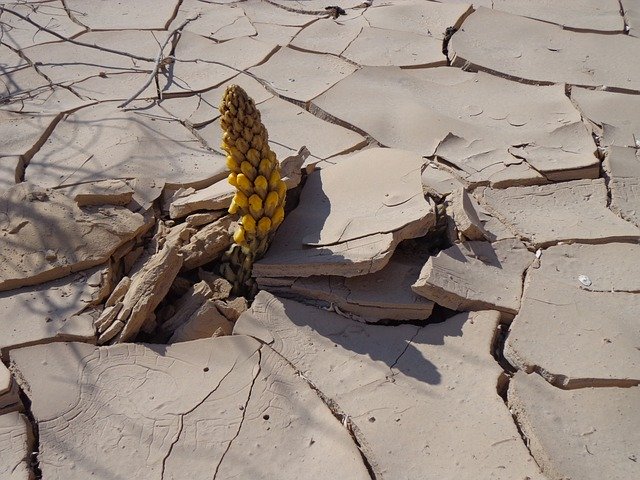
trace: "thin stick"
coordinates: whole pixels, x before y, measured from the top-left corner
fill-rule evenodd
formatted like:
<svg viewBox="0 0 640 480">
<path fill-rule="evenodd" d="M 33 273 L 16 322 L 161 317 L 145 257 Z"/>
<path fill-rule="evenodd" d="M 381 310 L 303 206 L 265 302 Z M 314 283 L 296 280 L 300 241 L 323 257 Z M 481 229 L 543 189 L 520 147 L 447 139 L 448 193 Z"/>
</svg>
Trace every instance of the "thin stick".
<svg viewBox="0 0 640 480">
<path fill-rule="evenodd" d="M 171 32 L 169 34 L 161 46 L 154 62 L 154 67 L 146 81 L 142 87 L 126 100 L 117 107 L 122 108 L 125 107 L 139 96 L 151 83 L 155 78 L 157 81 L 157 75 L 160 65 L 163 60 L 163 53 L 164 49 L 171 39 L 178 33 L 182 31 L 186 25 L 200 17 L 200 13 L 194 17 L 187 19 L 179 26 Z M 160 94 L 159 85 L 156 83 L 158 89 L 158 93 Z"/>
<path fill-rule="evenodd" d="M 95 49 L 106 52 L 127 57 L 138 60 L 150 62 L 153 62 L 153 58 L 144 57 L 121 51 L 79 41 L 66 37 L 54 31 L 35 22 L 28 17 L 17 12 L 0 5 L 0 13 L 5 13 L 13 15 L 34 26 L 39 29 L 64 41 L 80 46 Z"/>
</svg>

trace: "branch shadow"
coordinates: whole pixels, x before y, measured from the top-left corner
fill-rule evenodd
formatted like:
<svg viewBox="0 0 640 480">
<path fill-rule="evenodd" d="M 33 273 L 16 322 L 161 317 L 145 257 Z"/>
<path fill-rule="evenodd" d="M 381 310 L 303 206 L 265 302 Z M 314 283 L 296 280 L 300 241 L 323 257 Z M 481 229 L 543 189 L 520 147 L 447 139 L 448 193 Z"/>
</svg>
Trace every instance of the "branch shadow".
<svg viewBox="0 0 640 480">
<path fill-rule="evenodd" d="M 346 351 L 369 359 L 375 364 L 363 367 L 378 369 L 381 364 L 385 365 L 386 369 L 380 370 L 381 378 L 399 373 L 425 384 L 436 385 L 441 382 L 441 375 L 434 363 L 425 357 L 425 353 L 420 349 L 420 345 L 443 345 L 447 336 L 461 336 L 464 320 L 424 326 L 417 326 L 405 324 L 394 326 L 386 326 L 360 323 L 352 320 L 289 300 L 279 299 L 284 307 L 284 315 L 298 328 L 309 329 L 330 342 L 335 346 L 339 346 Z M 363 361 L 351 355 L 349 356 L 355 361 Z"/>
</svg>

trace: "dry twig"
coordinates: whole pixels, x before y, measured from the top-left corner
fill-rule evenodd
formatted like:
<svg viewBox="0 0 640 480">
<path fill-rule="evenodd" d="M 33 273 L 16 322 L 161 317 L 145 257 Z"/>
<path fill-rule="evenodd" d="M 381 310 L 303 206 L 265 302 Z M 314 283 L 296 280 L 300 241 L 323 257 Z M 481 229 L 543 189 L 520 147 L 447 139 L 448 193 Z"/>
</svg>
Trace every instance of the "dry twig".
<svg viewBox="0 0 640 480">
<path fill-rule="evenodd" d="M 117 107 L 121 108 L 125 107 L 134 100 L 155 80 L 159 98 L 161 100 L 162 96 L 157 79 L 157 75 L 159 70 L 164 67 L 174 59 L 171 57 L 163 57 L 163 51 L 167 45 L 175 35 L 179 33 L 185 28 L 187 24 L 195 20 L 200 17 L 200 13 L 194 17 L 187 19 L 169 34 L 165 40 L 160 46 L 159 51 L 154 61 L 154 67 L 144 85 L 126 100 Z"/>
<path fill-rule="evenodd" d="M 87 43 L 63 36 L 53 30 L 39 24 L 28 17 L 6 7 L 0 4 L 0 13 L 6 13 L 17 17 L 41 30 L 62 40 L 79 46 L 95 49 L 105 52 L 128 57 L 137 60 L 149 62 L 153 62 L 154 58 L 144 57 L 121 51 Z"/>
</svg>

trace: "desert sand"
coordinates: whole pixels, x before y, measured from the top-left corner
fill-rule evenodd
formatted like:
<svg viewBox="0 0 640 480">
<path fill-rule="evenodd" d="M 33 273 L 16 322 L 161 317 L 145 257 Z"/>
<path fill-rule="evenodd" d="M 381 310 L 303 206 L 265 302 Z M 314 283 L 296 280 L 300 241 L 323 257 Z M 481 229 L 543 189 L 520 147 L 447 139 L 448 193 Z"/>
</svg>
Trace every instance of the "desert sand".
<svg viewBox="0 0 640 480">
<path fill-rule="evenodd" d="M 0 5 L 0 480 L 229 480 L 233 479 L 464 480 L 631 480 L 640 478 L 640 62 L 640 5 L 632 0 L 440 0 L 336 0 L 337 6 L 318 0 L 14 0 Z M 221 269 L 241 220 L 228 212 L 236 189 L 230 185 L 218 106 L 228 85 L 240 85 L 255 102 L 286 183 L 286 214 L 266 254 L 253 265 L 250 289 L 238 294 Z"/>
</svg>

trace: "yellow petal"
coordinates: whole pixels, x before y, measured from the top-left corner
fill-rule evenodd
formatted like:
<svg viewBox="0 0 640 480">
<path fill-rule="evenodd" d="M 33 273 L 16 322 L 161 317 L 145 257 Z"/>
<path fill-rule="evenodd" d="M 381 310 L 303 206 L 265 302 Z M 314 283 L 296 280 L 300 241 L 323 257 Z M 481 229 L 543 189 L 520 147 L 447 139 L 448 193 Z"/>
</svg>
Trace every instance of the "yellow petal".
<svg viewBox="0 0 640 480">
<path fill-rule="evenodd" d="M 272 222 L 270 221 L 272 220 L 267 217 L 262 217 L 259 221 L 257 227 L 257 231 L 259 236 L 262 237 L 266 236 L 269 232 L 270 231 Z"/>
<path fill-rule="evenodd" d="M 241 208 L 247 208 L 248 206 L 248 197 L 241 191 L 237 191 L 234 196 L 233 201 Z"/>
<path fill-rule="evenodd" d="M 246 233 L 255 233 L 256 229 L 256 221 L 251 215 L 247 214 L 242 217 L 241 223 Z"/>
<path fill-rule="evenodd" d="M 255 134 L 251 142 L 251 146 L 259 152 L 262 148 L 264 144 L 264 142 L 261 136 L 257 134 Z M 254 132 L 260 128 L 253 128 Z"/>
<path fill-rule="evenodd" d="M 272 217 L 275 210 L 279 204 L 279 197 L 276 191 L 270 191 L 267 196 L 264 203 L 264 214 L 269 217 Z"/>
<path fill-rule="evenodd" d="M 263 211 L 263 203 L 261 198 L 257 194 L 253 194 L 249 199 L 249 211 L 254 218 L 261 218 Z"/>
<path fill-rule="evenodd" d="M 248 143 L 244 138 L 241 137 L 236 140 L 235 145 L 238 150 L 244 154 L 248 152 L 249 148 L 249 144 Z"/>
<path fill-rule="evenodd" d="M 241 225 L 234 233 L 233 238 L 234 242 L 241 245 L 245 242 L 245 233 L 244 229 Z"/>
<path fill-rule="evenodd" d="M 243 161 L 240 166 L 240 168 L 242 172 L 247 178 L 253 182 L 257 175 L 257 171 L 250 162 L 246 161 Z"/>
<path fill-rule="evenodd" d="M 229 132 L 225 131 L 225 132 L 223 135 L 223 142 L 229 145 L 229 146 L 233 146 L 235 145 L 235 141 L 233 137 Z"/>
<path fill-rule="evenodd" d="M 237 177 L 236 173 L 233 172 L 229 174 L 228 179 L 228 183 L 233 186 L 236 187 L 237 187 Z"/>
<path fill-rule="evenodd" d="M 239 173 L 236 178 L 237 184 L 237 188 L 241 191 L 248 197 L 254 193 L 252 183 L 243 173 Z"/>
<path fill-rule="evenodd" d="M 245 159 L 244 154 L 237 149 L 236 147 L 232 147 L 231 150 L 231 154 L 234 160 L 239 164 L 241 164 Z"/>
<path fill-rule="evenodd" d="M 258 169 L 260 174 L 264 176 L 267 180 L 271 177 L 272 173 L 272 164 L 268 159 L 264 159 L 260 162 Z"/>
<path fill-rule="evenodd" d="M 284 181 L 280 180 L 277 189 L 278 195 L 282 201 L 283 203 L 284 201 L 286 196 L 287 188 L 286 184 Z"/>
<path fill-rule="evenodd" d="M 254 184 L 254 188 L 255 192 L 262 198 L 265 198 L 267 195 L 268 184 L 267 180 L 264 176 L 260 175 L 255 179 Z"/>
<path fill-rule="evenodd" d="M 236 162 L 232 156 L 227 156 L 226 163 L 227 167 L 231 172 L 235 172 L 236 173 L 240 172 L 240 165 Z"/>
<path fill-rule="evenodd" d="M 246 156 L 247 158 L 253 166 L 257 168 L 260 163 L 260 156 L 259 151 L 253 148 L 250 148 L 247 153 Z"/>
<path fill-rule="evenodd" d="M 280 172 L 276 169 L 274 169 L 269 178 L 269 190 L 277 190 L 279 182 L 280 182 Z"/>
<path fill-rule="evenodd" d="M 284 209 L 282 206 L 278 206 L 275 211 L 272 217 L 272 228 L 275 229 L 281 224 L 284 218 Z"/>
</svg>

